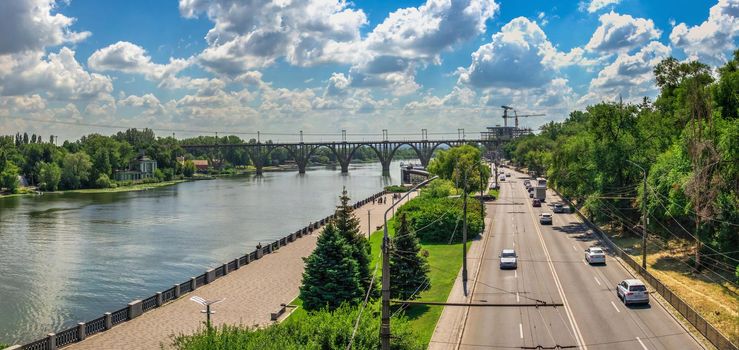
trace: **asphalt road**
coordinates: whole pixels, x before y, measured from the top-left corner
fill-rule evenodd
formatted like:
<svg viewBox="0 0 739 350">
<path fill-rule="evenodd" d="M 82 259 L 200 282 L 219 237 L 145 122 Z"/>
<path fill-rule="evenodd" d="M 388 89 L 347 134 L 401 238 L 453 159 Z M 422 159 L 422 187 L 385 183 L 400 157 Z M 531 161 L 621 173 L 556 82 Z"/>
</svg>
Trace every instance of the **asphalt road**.
<svg viewBox="0 0 739 350">
<path fill-rule="evenodd" d="M 602 349 L 701 349 L 701 347 L 661 305 L 652 299 L 650 305 L 625 307 L 614 292 L 616 284 L 631 276 L 619 263 L 608 256 L 606 265 L 590 266 L 584 259 L 584 250 L 591 246 L 602 246 L 574 214 L 553 214 L 553 225 L 539 225 L 538 215 L 543 212 L 552 213 L 552 205 L 560 200 L 552 191 L 548 191 L 546 203 L 540 208 L 533 208 L 523 183 L 524 175 L 507 169 L 501 169 L 512 174 L 501 185 L 500 198 L 488 206 L 488 215 L 492 215 L 493 226 L 485 242 L 485 249 L 479 275 L 470 277 L 471 302 L 520 304 L 539 301 L 565 303 L 564 307 L 471 307 L 461 341 L 461 349 L 509 348 L 554 349 L 560 348 Z M 514 248 L 519 257 L 517 270 L 500 270 L 498 255 L 503 248 Z"/>
</svg>

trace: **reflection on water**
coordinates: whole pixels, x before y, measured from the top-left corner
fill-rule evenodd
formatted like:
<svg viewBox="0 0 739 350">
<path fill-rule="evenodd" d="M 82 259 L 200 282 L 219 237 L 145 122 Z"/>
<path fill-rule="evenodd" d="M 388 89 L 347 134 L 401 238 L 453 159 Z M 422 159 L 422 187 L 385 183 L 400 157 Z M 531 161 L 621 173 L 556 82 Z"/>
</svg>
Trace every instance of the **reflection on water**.
<svg viewBox="0 0 739 350">
<path fill-rule="evenodd" d="M 146 191 L 123 193 L 47 195 L 36 197 L 14 197 L 0 200 L 0 344 L 28 341 L 117 309 L 132 300 L 152 295 L 220 263 L 251 251 L 257 243 L 274 240 L 332 212 L 343 185 L 353 199 L 361 199 L 389 184 L 399 182 L 399 162 L 393 162 L 390 178 L 382 177 L 380 164 L 354 165 L 347 176 L 331 169 L 312 169 L 302 176 L 296 172 L 267 173 L 262 177 L 251 176 L 185 183 L 174 186 Z"/>
</svg>

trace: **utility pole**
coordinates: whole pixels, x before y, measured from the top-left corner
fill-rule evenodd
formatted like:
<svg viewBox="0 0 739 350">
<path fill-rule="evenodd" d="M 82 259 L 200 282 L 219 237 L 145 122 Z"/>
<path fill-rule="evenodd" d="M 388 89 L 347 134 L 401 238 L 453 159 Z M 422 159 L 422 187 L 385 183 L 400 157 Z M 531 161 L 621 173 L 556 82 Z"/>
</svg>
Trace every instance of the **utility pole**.
<svg viewBox="0 0 739 350">
<path fill-rule="evenodd" d="M 370 239 L 372 231 L 371 228 L 371 224 L 370 222 L 371 218 L 370 214 L 370 210 L 367 211 L 368 223 L 368 237 L 367 235 L 368 240 Z"/>
<path fill-rule="evenodd" d="M 647 248 L 647 171 L 642 167 L 634 162 L 627 159 L 627 163 L 628 162 L 636 166 L 643 171 L 643 185 L 642 208 L 642 224 L 643 228 L 642 257 L 642 267 L 646 272 L 647 268 L 646 262 Z"/>
<path fill-rule="evenodd" d="M 384 216 L 382 251 L 382 283 L 381 296 L 382 300 L 380 333 L 381 345 L 381 350 L 390 350 L 391 331 L 390 330 L 390 261 L 389 257 L 390 253 L 390 242 L 387 225 L 387 215 L 397 204 L 402 202 L 403 199 L 407 197 L 417 189 L 425 185 L 438 178 L 438 176 L 435 176 L 418 184 L 403 195 L 399 200 L 395 202 L 385 211 Z"/>
<path fill-rule="evenodd" d="M 466 171 L 463 170 L 463 188 L 462 186 L 463 194 L 463 232 L 462 230 L 463 237 L 463 242 L 462 251 L 463 257 L 463 269 L 462 273 L 463 281 L 463 287 L 464 295 L 467 296 L 467 283 L 468 279 L 467 264 L 467 254 L 466 250 L 467 242 L 467 185 L 467 176 Z"/>
<path fill-rule="evenodd" d="M 485 230 L 484 225 L 484 217 L 485 219 L 484 211 L 485 213 L 484 206 L 484 191 L 488 189 L 483 179 L 483 166 L 486 166 L 486 163 L 484 159 L 481 159 L 480 168 L 480 208 L 481 218 L 483 221 L 483 226 L 481 234 Z"/>
</svg>

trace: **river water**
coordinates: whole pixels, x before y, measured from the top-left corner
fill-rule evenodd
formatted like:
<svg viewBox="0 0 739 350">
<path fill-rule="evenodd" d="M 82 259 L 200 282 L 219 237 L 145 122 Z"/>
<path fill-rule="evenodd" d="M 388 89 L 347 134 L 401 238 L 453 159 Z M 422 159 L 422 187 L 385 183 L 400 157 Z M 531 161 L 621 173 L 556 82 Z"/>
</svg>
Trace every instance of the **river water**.
<svg viewBox="0 0 739 350">
<path fill-rule="evenodd" d="M 295 172 L 265 173 L 263 177 L 249 176 L 190 182 L 146 191 L 96 194 L 62 194 L 0 199 L 0 343 L 19 343 L 36 339 L 80 322 L 97 318 L 105 312 L 119 309 L 132 300 L 149 296 L 202 273 L 209 268 L 253 250 L 258 242 L 273 241 L 333 212 L 341 189 L 345 185 L 353 200 L 362 199 L 392 183 L 399 184 L 399 162 L 392 162 L 390 177 L 382 177 L 380 163 L 351 165 L 349 175 L 341 175 L 337 169 L 312 168 L 302 176 Z"/>
</svg>

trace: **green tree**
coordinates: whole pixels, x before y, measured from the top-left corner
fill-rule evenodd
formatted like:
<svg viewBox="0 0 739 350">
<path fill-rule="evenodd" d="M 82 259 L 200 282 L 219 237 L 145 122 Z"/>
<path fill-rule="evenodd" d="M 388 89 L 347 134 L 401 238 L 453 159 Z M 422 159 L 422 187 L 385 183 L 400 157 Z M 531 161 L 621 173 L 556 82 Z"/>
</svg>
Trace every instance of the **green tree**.
<svg viewBox="0 0 739 350">
<path fill-rule="evenodd" d="M 372 277 L 372 273 L 369 265 L 371 261 L 371 248 L 367 239 L 361 234 L 359 221 L 354 214 L 354 209 L 349 203 L 350 199 L 345 188 L 344 188 L 340 197 L 340 204 L 337 208 L 334 221 L 337 229 L 346 242 L 351 248 L 351 256 L 357 264 L 362 295 L 366 294 L 369 285 Z"/>
<path fill-rule="evenodd" d="M 429 289 L 431 286 L 430 280 L 428 276 L 430 269 L 426 258 L 420 254 L 421 247 L 414 231 L 410 226 L 405 213 L 401 213 L 397 219 L 397 224 L 395 235 L 391 240 L 390 273 L 391 278 L 390 287 L 391 297 L 403 300 L 408 300 L 417 298 L 419 292 Z"/>
<path fill-rule="evenodd" d="M 109 188 L 113 187 L 113 183 L 110 179 L 106 174 L 100 174 L 98 178 L 95 181 L 95 187 L 100 188 Z"/>
<path fill-rule="evenodd" d="M 90 172 L 92 168 L 92 162 L 89 155 L 88 155 L 83 151 L 76 153 L 70 153 L 65 156 L 62 162 L 62 183 L 65 189 L 77 189 L 82 187 L 89 179 Z"/>
<path fill-rule="evenodd" d="M 315 311 L 324 308 L 334 310 L 344 303 L 356 306 L 363 298 L 360 282 L 357 262 L 353 259 L 352 254 L 353 249 L 347 243 L 333 223 L 328 223 L 318 239 L 316 248 L 310 256 L 304 259 L 306 264 L 300 289 L 300 295 L 304 308 L 308 311 Z"/>
<path fill-rule="evenodd" d="M 16 193 L 19 186 L 19 182 L 18 177 L 20 173 L 20 169 L 11 161 L 6 161 L 4 168 L 2 172 L 0 172 L 0 186 L 5 188 L 12 193 Z"/>
<path fill-rule="evenodd" d="M 61 169 L 56 163 L 52 163 L 40 162 L 38 166 L 39 170 L 39 180 L 41 189 L 47 191 L 55 191 L 58 189 L 61 179 Z"/>
<path fill-rule="evenodd" d="M 183 175 L 186 177 L 191 177 L 195 174 L 196 170 L 196 167 L 193 161 L 189 160 L 186 160 L 184 164 L 183 171 Z"/>
<path fill-rule="evenodd" d="M 440 178 L 451 180 L 461 188 L 466 177 L 467 185 L 465 189 L 468 193 L 474 191 L 479 190 L 481 186 L 487 186 L 488 180 L 490 176 L 490 167 L 482 165 L 481 156 L 481 152 L 479 148 L 469 145 L 464 145 L 437 152 L 436 157 L 432 159 L 428 167 L 430 173 L 437 174 Z"/>
</svg>

